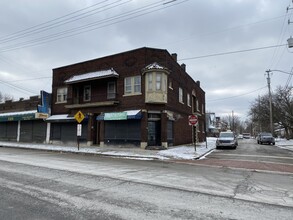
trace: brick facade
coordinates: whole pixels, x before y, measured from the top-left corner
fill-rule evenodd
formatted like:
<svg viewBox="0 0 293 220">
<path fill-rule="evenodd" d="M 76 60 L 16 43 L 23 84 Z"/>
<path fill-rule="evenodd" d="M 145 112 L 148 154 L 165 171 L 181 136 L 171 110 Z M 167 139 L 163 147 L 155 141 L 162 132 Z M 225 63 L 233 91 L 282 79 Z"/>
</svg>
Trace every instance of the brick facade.
<svg viewBox="0 0 293 220">
<path fill-rule="evenodd" d="M 104 120 L 94 120 L 99 116 L 105 113 L 129 111 L 130 110 L 140 110 L 142 116 L 139 121 L 140 125 L 140 142 L 142 148 L 152 143 L 150 138 L 159 138 L 159 143 L 155 144 L 167 147 L 170 144 L 176 145 L 192 143 L 192 127 L 188 125 L 188 116 L 192 114 L 197 114 L 199 118 L 198 130 L 194 129 L 195 135 L 198 141 L 204 141 L 205 105 L 205 93 L 200 86 L 200 82 L 196 82 L 185 72 L 185 65 L 179 65 L 177 62 L 176 54 L 170 55 L 167 50 L 148 48 L 138 49 L 113 55 L 53 69 L 52 100 L 52 115 L 68 114 L 68 116 L 72 116 L 78 111 L 82 111 L 87 117 L 87 141 L 94 144 L 105 144 L 114 140 L 113 138 L 108 140 L 105 127 L 115 123 Z M 100 71 L 113 69 L 119 76 L 110 76 L 87 79 L 71 83 L 67 83 L 70 78 L 75 76 Z M 135 94 L 126 95 L 126 77 L 134 77 L 129 82 L 137 76 L 140 76 L 140 92 Z M 57 91 L 61 88 L 67 88 L 67 99 L 64 103 L 57 100 Z M 107 92 L 112 81 L 115 86 L 116 91 L 114 97 L 110 98 Z M 85 86 L 90 87 L 90 100 L 84 101 Z M 158 69 L 155 67 L 146 71 L 145 68 L 149 65 L 154 63 L 158 64 Z M 179 102 L 179 88 L 182 88 L 182 102 Z M 129 120 L 130 126 L 136 127 L 134 121 Z M 150 127 L 155 128 L 155 133 L 151 135 Z M 116 126 L 123 126 L 118 121 Z M 125 138 L 125 143 L 132 138 Z M 158 91 L 151 90 L 153 87 Z M 122 141 L 123 137 L 118 140 Z M 156 133 L 160 133 L 158 137 Z"/>
</svg>

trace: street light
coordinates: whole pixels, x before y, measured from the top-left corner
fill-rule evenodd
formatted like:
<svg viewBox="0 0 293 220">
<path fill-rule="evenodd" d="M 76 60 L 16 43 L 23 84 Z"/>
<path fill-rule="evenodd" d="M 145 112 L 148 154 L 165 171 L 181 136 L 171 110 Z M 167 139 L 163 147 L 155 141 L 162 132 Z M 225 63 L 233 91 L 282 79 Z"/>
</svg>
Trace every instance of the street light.
<svg viewBox="0 0 293 220">
<path fill-rule="evenodd" d="M 269 70 L 271 69 L 266 70 L 267 75 L 267 79 L 269 94 L 269 100 L 270 116 L 270 130 L 273 135 L 274 132 L 273 127 L 273 123 L 272 106 L 272 101 L 271 88 L 270 84 L 271 82 L 270 77 L 270 73 L 273 72 L 281 72 L 286 74 L 293 75 L 293 67 L 291 71 L 292 72 L 288 72 L 281 70 Z"/>
<path fill-rule="evenodd" d="M 270 130 L 273 135 L 273 123 L 272 108 L 272 101 L 271 90 L 270 81 L 271 83 L 270 78 L 270 72 L 273 72 L 270 70 L 268 70 L 266 71 L 267 75 L 267 79 L 269 94 L 269 102 L 270 118 Z"/>
<path fill-rule="evenodd" d="M 288 44 L 288 48 L 292 48 L 293 46 L 293 39 L 291 35 L 290 38 L 287 40 Z"/>
</svg>

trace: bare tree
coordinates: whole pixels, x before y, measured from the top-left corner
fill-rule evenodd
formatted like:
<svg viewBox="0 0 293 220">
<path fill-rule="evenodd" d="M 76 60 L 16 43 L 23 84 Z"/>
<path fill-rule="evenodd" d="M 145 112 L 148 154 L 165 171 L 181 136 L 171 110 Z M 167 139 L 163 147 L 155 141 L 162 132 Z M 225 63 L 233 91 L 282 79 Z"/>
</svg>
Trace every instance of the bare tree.
<svg viewBox="0 0 293 220">
<path fill-rule="evenodd" d="M 272 98 L 273 122 L 280 125 L 285 129 L 286 137 L 289 138 L 293 138 L 293 91 L 292 87 L 287 87 L 283 88 L 279 86 L 273 94 Z M 259 131 L 257 132 L 264 131 L 269 131 L 270 114 L 269 105 L 269 98 L 267 94 L 263 96 L 259 96 L 251 105 L 249 113 L 251 117 L 252 123 L 254 126 L 254 130 Z"/>
<path fill-rule="evenodd" d="M 221 118 L 222 122 L 223 122 L 228 125 L 228 128 L 236 133 L 243 133 L 244 127 L 244 123 L 239 116 L 232 114 L 230 116 L 230 114 Z"/>
<path fill-rule="evenodd" d="M 289 138 L 293 138 L 293 87 L 289 87 L 281 88 L 283 87 L 278 87 L 274 96 L 273 97 L 273 102 L 277 104 L 274 106 L 275 110 L 275 117 L 273 117 L 277 120 L 276 122 L 280 124 L 285 129 L 286 137 Z"/>
<path fill-rule="evenodd" d="M 3 95 L 0 91 L 0 103 L 2 103 L 8 100 L 13 100 L 13 96 L 12 95 L 4 94 Z"/>
</svg>

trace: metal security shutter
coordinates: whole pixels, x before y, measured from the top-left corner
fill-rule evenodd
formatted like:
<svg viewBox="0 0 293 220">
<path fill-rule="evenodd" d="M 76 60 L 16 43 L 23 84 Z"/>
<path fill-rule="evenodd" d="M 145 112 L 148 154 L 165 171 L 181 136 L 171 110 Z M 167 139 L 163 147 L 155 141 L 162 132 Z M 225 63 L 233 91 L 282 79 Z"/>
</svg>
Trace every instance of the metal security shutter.
<svg viewBox="0 0 293 220">
<path fill-rule="evenodd" d="M 51 132 L 50 137 L 51 135 L 51 140 L 56 141 L 60 141 L 61 139 L 61 123 L 52 123 L 51 126 Z"/>
<path fill-rule="evenodd" d="M 1 122 L 0 125 L 0 140 L 6 140 L 7 138 L 7 125 L 6 124 L 8 123 L 4 122 Z"/>
<path fill-rule="evenodd" d="M 46 122 L 45 122 L 42 120 L 37 120 L 33 121 L 33 138 L 32 136 L 33 142 L 42 143 L 46 140 L 46 134 L 47 126 Z"/>
<path fill-rule="evenodd" d="M 170 120 L 169 120 L 167 124 L 167 141 L 169 145 L 172 145 L 173 143 L 173 124 L 174 122 Z"/>
<path fill-rule="evenodd" d="M 121 121 L 105 121 L 105 138 L 106 142 L 119 143 L 128 143 L 126 142 L 132 143 L 139 144 L 141 139 L 141 130 L 140 126 L 141 126 L 140 120 L 125 120 Z"/>
<path fill-rule="evenodd" d="M 72 142 L 76 142 L 76 135 L 77 131 L 75 130 L 77 130 L 76 123 L 62 123 L 61 128 L 61 140 L 63 143 Z"/>
<path fill-rule="evenodd" d="M 14 122 L 7 122 L 6 125 L 7 126 L 6 128 L 7 130 L 6 129 L 7 134 L 6 139 L 8 141 L 17 141 L 17 136 L 18 122 L 16 121 L 12 121 Z"/>
<path fill-rule="evenodd" d="M 32 142 L 33 138 L 33 121 L 21 121 L 20 132 L 20 141 L 23 142 Z"/>
<path fill-rule="evenodd" d="M 64 143 L 72 142 L 76 142 L 77 140 L 77 123 L 75 122 L 73 123 L 62 123 L 61 128 L 61 141 Z M 83 123 L 82 126 L 82 135 L 80 138 L 80 142 L 86 142 L 87 140 L 87 123 Z"/>
</svg>

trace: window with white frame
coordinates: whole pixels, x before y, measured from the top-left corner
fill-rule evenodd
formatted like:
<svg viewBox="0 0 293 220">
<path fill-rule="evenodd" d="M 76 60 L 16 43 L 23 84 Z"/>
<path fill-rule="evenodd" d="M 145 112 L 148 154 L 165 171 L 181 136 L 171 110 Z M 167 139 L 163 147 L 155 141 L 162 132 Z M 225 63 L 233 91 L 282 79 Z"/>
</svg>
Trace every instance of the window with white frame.
<svg viewBox="0 0 293 220">
<path fill-rule="evenodd" d="M 135 76 L 131 77 L 126 77 L 124 83 L 124 94 L 127 95 L 132 95 L 141 94 L 141 76 Z"/>
<path fill-rule="evenodd" d="M 58 88 L 57 91 L 57 103 L 63 103 L 67 102 L 67 88 L 65 87 L 61 87 L 63 88 Z"/>
<path fill-rule="evenodd" d="M 90 101 L 91 99 L 91 86 L 89 85 L 88 85 L 84 86 L 83 100 L 86 101 Z"/>
<path fill-rule="evenodd" d="M 167 80 L 167 79 L 166 75 L 162 73 L 150 72 L 151 73 L 147 73 L 147 91 L 159 91 L 166 92 Z"/>
<path fill-rule="evenodd" d="M 191 106 L 191 102 L 190 95 L 191 94 L 187 93 L 187 104 L 190 108 Z"/>
<path fill-rule="evenodd" d="M 179 102 L 183 104 L 184 104 L 183 99 L 183 90 L 180 86 L 179 89 Z"/>
<path fill-rule="evenodd" d="M 156 91 L 161 91 L 162 89 L 162 73 L 156 73 Z"/>
<path fill-rule="evenodd" d="M 148 91 L 152 91 L 153 89 L 153 74 L 152 73 L 148 73 L 147 77 L 148 83 Z"/>
<path fill-rule="evenodd" d="M 112 99 L 116 97 L 116 86 L 115 82 L 108 82 L 107 91 L 107 97 L 108 99 Z"/>
</svg>

